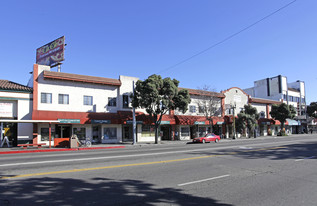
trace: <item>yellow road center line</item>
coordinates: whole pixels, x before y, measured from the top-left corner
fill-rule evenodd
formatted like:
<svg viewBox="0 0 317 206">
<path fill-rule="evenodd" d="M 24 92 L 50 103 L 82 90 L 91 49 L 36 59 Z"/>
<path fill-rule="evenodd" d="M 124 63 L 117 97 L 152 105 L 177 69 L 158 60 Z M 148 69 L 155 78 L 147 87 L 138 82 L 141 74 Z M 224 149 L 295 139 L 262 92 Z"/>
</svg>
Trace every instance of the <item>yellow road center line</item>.
<svg viewBox="0 0 317 206">
<path fill-rule="evenodd" d="M 30 177 L 48 175 L 59 174 L 70 173 L 86 171 L 99 170 L 104 169 L 119 168 L 126 167 L 139 166 L 157 164 L 167 163 L 184 161 L 200 159 L 227 155 L 238 154 L 238 152 L 230 152 L 230 153 L 214 155 L 210 155 L 197 157 L 184 158 L 180 159 L 169 160 L 159 161 L 150 162 L 138 163 L 130 164 L 118 165 L 99 167 L 92 168 L 74 169 L 70 170 L 54 171 L 50 172 L 34 173 L 21 175 L 9 176 L 0 176 L 0 179 L 9 179 L 26 177 Z M 243 151 L 241 152 L 251 152 L 264 150 L 268 150 L 284 148 L 286 147 L 272 147 L 274 148 L 269 148 L 253 150 Z"/>
<path fill-rule="evenodd" d="M 0 177 L 0 179 L 8 179 L 25 177 L 29 177 L 38 176 L 55 174 L 68 173 L 80 172 L 84 171 L 99 170 L 104 169 L 119 168 L 123 167 L 140 166 L 145 165 L 158 164 L 174 162 L 185 161 L 199 159 L 213 157 L 218 156 L 220 155 L 211 155 L 207 156 L 195 157 L 179 159 L 172 160 L 158 161 L 152 162 L 138 163 L 121 165 L 107 166 L 103 167 L 89 168 L 77 169 L 58 171 L 46 172 L 40 173 L 36 173 L 20 175 L 10 176 L 6 176 Z"/>
</svg>

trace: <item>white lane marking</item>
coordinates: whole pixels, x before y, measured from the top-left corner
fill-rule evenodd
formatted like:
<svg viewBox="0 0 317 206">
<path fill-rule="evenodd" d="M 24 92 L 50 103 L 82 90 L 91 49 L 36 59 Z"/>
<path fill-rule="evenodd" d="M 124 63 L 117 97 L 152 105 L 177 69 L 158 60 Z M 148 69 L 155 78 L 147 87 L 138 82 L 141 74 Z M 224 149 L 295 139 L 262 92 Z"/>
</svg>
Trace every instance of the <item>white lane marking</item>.
<svg viewBox="0 0 317 206">
<path fill-rule="evenodd" d="M 0 167 L 11 166 L 25 165 L 40 164 L 56 163 L 63 162 L 83 161 L 96 160 L 105 159 L 124 158 L 132 157 L 149 156 L 159 155 L 170 154 L 183 153 L 192 152 L 196 152 L 208 150 L 219 150 L 224 149 L 239 148 L 239 146 L 233 145 L 230 146 L 220 147 L 209 148 L 211 147 L 201 149 L 187 150 L 174 151 L 145 154 L 125 155 L 112 156 L 102 157 L 81 158 L 77 159 L 57 160 L 44 161 L 30 162 L 24 162 L 16 163 L 4 164 L 0 165 Z M 294 141 L 286 141 L 271 143 L 273 142 L 266 143 L 262 143 L 245 145 L 245 147 L 253 146 L 257 146 L 270 145 L 278 143 L 288 143 L 304 141 L 305 140 L 296 140 Z M 62 154 L 58 157 L 62 157 L 63 155 Z"/>
<path fill-rule="evenodd" d="M 254 149 L 252 147 L 248 147 L 242 146 L 238 148 L 241 148 L 239 149 L 249 150 Z"/>
<path fill-rule="evenodd" d="M 315 158 L 317 156 L 312 156 L 310 157 L 304 158 L 302 159 L 298 159 L 294 161 L 303 161 L 303 160 Z"/>
<path fill-rule="evenodd" d="M 224 175 L 216 177 L 209 178 L 195 181 L 185 183 L 179 184 L 177 185 L 180 186 L 185 186 L 186 185 L 198 183 L 208 181 L 222 178 L 230 176 L 229 174 L 225 175 Z"/>
</svg>

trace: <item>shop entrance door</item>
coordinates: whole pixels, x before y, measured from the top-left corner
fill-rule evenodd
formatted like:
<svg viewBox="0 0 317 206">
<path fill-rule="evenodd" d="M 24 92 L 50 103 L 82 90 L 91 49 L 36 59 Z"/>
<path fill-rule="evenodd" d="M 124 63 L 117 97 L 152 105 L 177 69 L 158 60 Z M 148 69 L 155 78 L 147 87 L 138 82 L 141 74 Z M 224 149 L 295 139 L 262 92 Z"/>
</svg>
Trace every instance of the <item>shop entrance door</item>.
<svg viewBox="0 0 317 206">
<path fill-rule="evenodd" d="M 171 140 L 171 134 L 170 136 L 171 130 L 169 125 L 161 125 L 160 129 L 162 134 L 162 140 Z"/>
<path fill-rule="evenodd" d="M 196 133 L 197 131 L 197 126 L 191 126 L 190 129 L 190 138 L 192 139 L 198 136 L 197 135 Z"/>
<path fill-rule="evenodd" d="M 56 131 L 56 135 L 58 135 L 57 138 L 70 138 L 71 136 L 71 126 L 69 125 L 57 125 L 56 128 L 57 126 Z"/>
<path fill-rule="evenodd" d="M 122 130 L 123 137 L 123 141 L 133 141 L 133 129 L 132 125 L 123 125 L 123 132 Z"/>
<path fill-rule="evenodd" d="M 92 127 L 92 135 L 93 139 L 91 140 L 95 143 L 100 143 L 101 141 L 101 125 L 96 125 Z"/>
</svg>

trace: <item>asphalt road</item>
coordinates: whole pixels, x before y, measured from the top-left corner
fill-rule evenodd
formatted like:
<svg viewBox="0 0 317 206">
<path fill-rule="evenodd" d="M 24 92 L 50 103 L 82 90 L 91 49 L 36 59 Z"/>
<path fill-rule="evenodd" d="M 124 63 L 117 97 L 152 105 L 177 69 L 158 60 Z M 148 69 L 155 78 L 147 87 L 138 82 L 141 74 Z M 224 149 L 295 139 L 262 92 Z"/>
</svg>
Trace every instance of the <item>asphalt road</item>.
<svg viewBox="0 0 317 206">
<path fill-rule="evenodd" d="M 196 144 L 155 145 L 142 147 L 132 146 L 126 149 L 44 153 L 13 154 L 0 156 L 0 205 L 162 205 L 240 205 L 246 206 L 279 205 L 283 206 L 302 205 L 316 205 L 317 199 L 317 135 L 301 135 L 279 138 L 266 138 L 242 140 L 222 141 L 220 143 Z"/>
</svg>

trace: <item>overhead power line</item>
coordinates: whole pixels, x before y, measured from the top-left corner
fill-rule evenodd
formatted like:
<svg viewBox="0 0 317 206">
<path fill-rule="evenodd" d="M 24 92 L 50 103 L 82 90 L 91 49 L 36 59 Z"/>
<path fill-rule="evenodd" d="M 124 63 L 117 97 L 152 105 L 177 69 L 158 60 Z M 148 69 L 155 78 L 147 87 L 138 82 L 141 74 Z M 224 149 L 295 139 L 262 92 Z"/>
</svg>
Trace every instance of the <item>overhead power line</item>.
<svg viewBox="0 0 317 206">
<path fill-rule="evenodd" d="M 157 73 L 158 74 L 165 72 L 174 68 L 184 63 L 189 61 L 194 58 L 206 52 L 223 43 L 229 40 L 247 30 L 259 23 L 267 19 L 277 13 L 286 8 L 297 1 L 298 0 L 294 0 L 274 11 L 260 19 L 246 27 L 232 34 L 220 41 L 197 53 L 185 59 L 184 59 L 177 63 L 162 70 Z"/>
</svg>

